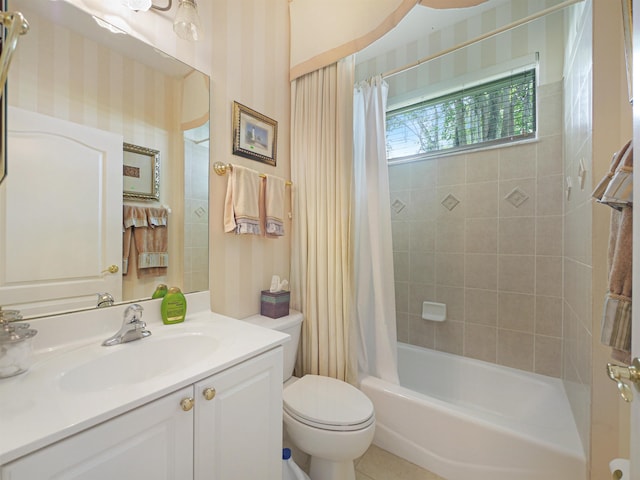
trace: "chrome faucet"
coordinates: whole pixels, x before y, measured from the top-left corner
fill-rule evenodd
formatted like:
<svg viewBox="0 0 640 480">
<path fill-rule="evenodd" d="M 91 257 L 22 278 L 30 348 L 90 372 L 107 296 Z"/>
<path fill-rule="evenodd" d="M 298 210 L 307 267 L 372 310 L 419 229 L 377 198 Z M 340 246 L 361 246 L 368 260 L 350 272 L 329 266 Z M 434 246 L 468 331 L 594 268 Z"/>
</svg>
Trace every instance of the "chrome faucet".
<svg viewBox="0 0 640 480">
<path fill-rule="evenodd" d="M 97 304 L 97 308 L 107 307 L 108 306 L 112 306 L 114 303 L 114 298 L 110 293 L 106 292 L 104 293 L 99 293 L 97 294 L 98 298 Z"/>
<path fill-rule="evenodd" d="M 138 340 L 151 335 L 150 331 L 146 329 L 146 323 L 141 320 L 143 309 L 139 304 L 131 304 L 124 312 L 123 324 L 119 331 L 101 344 L 104 346 L 110 346 L 133 341 Z"/>
</svg>

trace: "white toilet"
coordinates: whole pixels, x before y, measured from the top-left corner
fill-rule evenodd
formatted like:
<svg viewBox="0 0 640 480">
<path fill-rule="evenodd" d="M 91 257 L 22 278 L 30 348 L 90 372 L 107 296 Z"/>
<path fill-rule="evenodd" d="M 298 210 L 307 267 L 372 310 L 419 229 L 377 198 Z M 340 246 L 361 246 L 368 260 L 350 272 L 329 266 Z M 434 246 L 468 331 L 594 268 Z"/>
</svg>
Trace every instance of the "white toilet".
<svg viewBox="0 0 640 480">
<path fill-rule="evenodd" d="M 313 375 L 306 375 L 299 379 L 292 377 L 296 359 L 303 317 L 301 313 L 291 310 L 290 315 L 274 319 L 258 315 L 244 319 L 257 325 L 288 333 L 292 340 L 284 345 L 284 372 L 283 409 L 284 429 L 295 446 L 310 455 L 311 459 L 309 476 L 313 480 L 356 480 L 353 460 L 364 454 L 372 442 L 375 428 L 375 419 L 373 405 L 366 395 L 348 383 L 328 377 Z"/>
</svg>

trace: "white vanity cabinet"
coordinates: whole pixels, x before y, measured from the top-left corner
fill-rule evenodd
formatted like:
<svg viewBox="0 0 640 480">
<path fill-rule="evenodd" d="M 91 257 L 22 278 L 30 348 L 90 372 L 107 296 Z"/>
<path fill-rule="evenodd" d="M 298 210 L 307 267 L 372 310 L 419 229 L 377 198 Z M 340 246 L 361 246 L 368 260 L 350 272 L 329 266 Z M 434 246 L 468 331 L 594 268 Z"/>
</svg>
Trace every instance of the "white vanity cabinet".
<svg viewBox="0 0 640 480">
<path fill-rule="evenodd" d="M 195 384 L 196 407 L 195 411 L 194 480 L 221 480 L 262 479 L 282 480 L 282 355 L 280 347 L 277 354 L 272 351 Z M 215 396 L 208 401 L 213 392 L 215 388 Z"/>
<path fill-rule="evenodd" d="M 282 405 L 282 348 L 278 347 L 226 369 L 207 378 L 13 461 L 1 467 L 1 480 L 43 480 L 47 479 L 120 480 L 204 480 L 281 479 Z"/>
<path fill-rule="evenodd" d="M 193 446 L 193 412 L 184 412 L 180 406 L 181 399 L 192 396 L 193 387 L 187 387 L 39 450 L 2 467 L 2 480 L 89 479 L 93 480 L 158 479 L 190 479 L 193 474 L 192 450 Z"/>
</svg>

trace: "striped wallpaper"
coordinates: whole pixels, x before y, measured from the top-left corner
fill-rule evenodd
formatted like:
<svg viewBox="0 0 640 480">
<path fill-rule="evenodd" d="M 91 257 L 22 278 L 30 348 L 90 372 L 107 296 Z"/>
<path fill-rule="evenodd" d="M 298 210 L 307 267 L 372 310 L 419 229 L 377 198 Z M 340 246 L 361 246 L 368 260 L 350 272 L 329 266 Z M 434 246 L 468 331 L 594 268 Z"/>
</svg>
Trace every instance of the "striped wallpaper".
<svg viewBox="0 0 640 480">
<path fill-rule="evenodd" d="M 290 179 L 289 142 L 290 134 L 289 33 L 287 0 L 212 0 L 212 19 L 207 23 L 213 35 L 212 42 L 212 159 L 242 165 L 269 174 Z M 211 187 L 211 237 L 210 241 L 212 306 L 215 311 L 237 318 L 242 318 L 260 312 L 260 290 L 268 289 L 273 273 L 289 280 L 291 233 L 291 221 L 285 220 L 286 236 L 276 239 L 267 239 L 250 235 L 239 236 L 223 232 L 223 205 L 227 179 L 212 174 Z M 232 155 L 232 105 L 234 100 L 278 121 L 277 167 Z M 295 195 L 295 184 L 291 189 L 291 195 Z M 290 211 L 288 204 L 285 211 Z"/>
<path fill-rule="evenodd" d="M 562 78 L 563 54 L 562 46 L 563 42 L 563 18 L 561 12 L 540 19 L 426 63 L 421 66 L 389 78 L 389 103 L 402 101 L 402 97 L 424 91 L 426 84 L 436 91 L 451 86 L 451 79 L 455 79 L 461 83 L 478 80 L 478 72 L 485 77 L 534 61 L 536 51 L 540 54 L 541 70 L 540 84 L 554 83 Z M 525 0 L 514 0 L 478 16 L 457 23 L 379 56 L 357 64 L 356 79 L 361 80 L 390 71 L 455 46 L 560 2 L 556 0 L 549 0 L 532 2 Z"/>
</svg>

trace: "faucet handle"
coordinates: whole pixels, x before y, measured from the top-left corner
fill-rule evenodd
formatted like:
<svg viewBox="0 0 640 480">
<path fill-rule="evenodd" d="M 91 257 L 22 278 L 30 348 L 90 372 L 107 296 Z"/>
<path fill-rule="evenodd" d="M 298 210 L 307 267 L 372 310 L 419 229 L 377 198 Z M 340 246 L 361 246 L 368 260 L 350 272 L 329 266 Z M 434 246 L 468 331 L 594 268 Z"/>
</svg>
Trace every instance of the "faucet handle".
<svg viewBox="0 0 640 480">
<path fill-rule="evenodd" d="M 138 304 L 131 304 L 124 312 L 123 324 L 129 324 L 141 322 L 143 307 Z"/>
<path fill-rule="evenodd" d="M 103 292 L 105 293 L 97 293 L 98 300 L 97 301 L 97 308 L 99 308 L 113 305 L 115 301 L 113 296 L 109 293 L 107 292 Z"/>
</svg>

